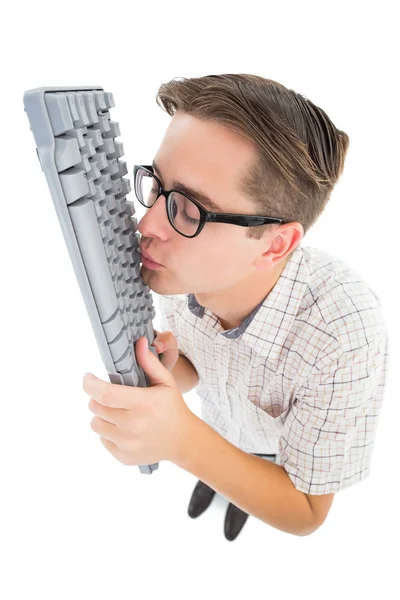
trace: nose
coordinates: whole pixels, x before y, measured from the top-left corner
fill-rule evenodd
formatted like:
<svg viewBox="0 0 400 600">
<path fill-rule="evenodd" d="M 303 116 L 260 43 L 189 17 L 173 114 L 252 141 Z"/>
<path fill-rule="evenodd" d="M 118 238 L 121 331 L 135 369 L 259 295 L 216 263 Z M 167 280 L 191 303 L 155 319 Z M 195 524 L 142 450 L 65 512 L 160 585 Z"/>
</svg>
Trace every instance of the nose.
<svg viewBox="0 0 400 600">
<path fill-rule="evenodd" d="M 140 208 L 145 212 L 138 223 L 137 228 L 142 235 L 146 237 L 153 237 L 155 236 L 162 237 L 161 232 L 170 226 L 167 215 L 166 208 L 166 200 L 164 195 L 161 195 L 149 209 L 141 205 Z"/>
</svg>

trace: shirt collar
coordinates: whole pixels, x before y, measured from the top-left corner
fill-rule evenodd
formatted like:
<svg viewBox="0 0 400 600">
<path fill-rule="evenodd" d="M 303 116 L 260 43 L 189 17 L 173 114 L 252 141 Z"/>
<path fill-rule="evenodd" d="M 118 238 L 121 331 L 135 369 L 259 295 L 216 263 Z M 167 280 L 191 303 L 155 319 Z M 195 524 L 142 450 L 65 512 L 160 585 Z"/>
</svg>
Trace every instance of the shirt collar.
<svg viewBox="0 0 400 600">
<path fill-rule="evenodd" d="M 187 294 L 189 311 L 202 320 L 205 314 L 215 317 L 209 324 L 218 334 L 231 340 L 241 337 L 242 341 L 252 348 L 256 347 L 257 353 L 271 360 L 277 359 L 294 320 L 296 316 L 310 279 L 310 273 L 305 260 L 302 247 L 298 245 L 292 254 L 275 285 L 267 296 L 262 301 L 244 320 L 238 327 L 224 331 L 214 314 L 198 303 L 194 294 Z M 219 330 L 215 325 L 219 325 Z"/>
</svg>

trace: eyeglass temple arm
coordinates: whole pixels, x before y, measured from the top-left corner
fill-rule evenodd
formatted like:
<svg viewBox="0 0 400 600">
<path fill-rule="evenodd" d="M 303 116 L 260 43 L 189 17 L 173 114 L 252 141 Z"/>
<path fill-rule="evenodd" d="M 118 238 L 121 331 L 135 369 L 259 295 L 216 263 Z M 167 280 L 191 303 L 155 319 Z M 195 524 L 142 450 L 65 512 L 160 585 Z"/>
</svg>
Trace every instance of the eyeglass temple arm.
<svg viewBox="0 0 400 600">
<path fill-rule="evenodd" d="M 213 222 L 228 223 L 248 227 L 256 226 L 266 224 L 281 224 L 284 222 L 282 219 L 265 217 L 259 216 L 243 215 L 227 214 L 221 215 L 214 213 L 209 213 L 207 220 L 209 222 Z"/>
</svg>

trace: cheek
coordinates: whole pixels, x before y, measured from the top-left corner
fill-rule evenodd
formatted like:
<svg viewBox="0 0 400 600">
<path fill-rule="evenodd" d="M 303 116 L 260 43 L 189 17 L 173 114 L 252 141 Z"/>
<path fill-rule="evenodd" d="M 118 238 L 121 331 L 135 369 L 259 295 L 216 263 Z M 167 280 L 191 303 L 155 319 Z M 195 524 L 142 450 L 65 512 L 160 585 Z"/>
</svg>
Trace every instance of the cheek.
<svg viewBox="0 0 400 600">
<path fill-rule="evenodd" d="M 229 236 L 225 230 L 223 233 L 219 230 L 221 224 L 210 224 L 214 228 L 207 231 L 203 230 L 198 239 L 188 240 L 188 244 L 183 245 L 179 251 L 181 272 L 185 272 L 189 277 L 196 276 L 196 279 L 200 277 L 210 278 L 215 274 L 221 276 L 225 279 L 235 277 L 248 268 L 248 247 L 242 243 L 242 239 L 238 236 L 235 230 Z"/>
<path fill-rule="evenodd" d="M 210 243 L 207 253 L 209 267 L 212 272 L 219 272 L 225 277 L 232 275 L 234 276 L 245 269 L 247 264 L 246 252 L 242 245 L 235 239 L 227 239 L 219 238 Z"/>
</svg>

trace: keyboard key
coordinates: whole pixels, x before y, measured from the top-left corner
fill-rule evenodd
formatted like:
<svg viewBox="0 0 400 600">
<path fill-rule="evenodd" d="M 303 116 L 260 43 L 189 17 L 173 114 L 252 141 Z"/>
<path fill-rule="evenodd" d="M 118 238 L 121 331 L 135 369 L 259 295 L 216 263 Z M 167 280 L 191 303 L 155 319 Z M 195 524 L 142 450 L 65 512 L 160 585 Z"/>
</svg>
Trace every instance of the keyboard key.
<svg viewBox="0 0 400 600">
<path fill-rule="evenodd" d="M 97 111 L 101 111 L 109 109 L 108 108 L 105 98 L 104 92 L 100 91 L 94 91 L 93 96 L 94 94 L 95 103 Z"/>
<path fill-rule="evenodd" d="M 94 148 L 96 149 L 101 145 L 103 144 L 102 134 L 100 129 L 91 128 L 87 130 L 87 137 L 90 137 L 92 141 Z"/>
<path fill-rule="evenodd" d="M 102 171 L 108 165 L 108 161 L 105 152 L 98 152 L 93 155 L 93 159 L 97 161 L 99 167 Z"/>
<path fill-rule="evenodd" d="M 124 326 L 123 318 L 120 312 L 116 312 L 107 322 L 103 323 L 103 328 L 107 338 L 109 342 L 113 340 L 120 335 L 122 330 Z M 131 365 L 132 363 L 132 359 L 130 359 Z"/>
<path fill-rule="evenodd" d="M 109 157 L 114 158 L 118 158 L 124 155 L 124 150 L 122 142 L 116 141 L 112 142 L 114 143 L 115 148 L 114 152 L 110 153 L 109 156 Z"/>
<path fill-rule="evenodd" d="M 112 177 L 112 190 L 114 194 L 119 194 L 123 191 L 123 187 L 121 183 L 121 179 L 119 178 L 115 180 Z"/>
<path fill-rule="evenodd" d="M 46 93 L 44 97 L 52 129 L 55 136 L 60 135 L 73 128 L 73 122 L 67 101 L 64 95 L 61 95 Z"/>
<path fill-rule="evenodd" d="M 112 175 L 116 174 L 120 171 L 119 170 L 117 163 L 117 159 L 110 159 L 109 158 L 107 167 L 103 170 L 106 172 L 111 174 Z"/>
<path fill-rule="evenodd" d="M 65 95 L 67 99 L 72 117 L 75 123 L 79 120 L 80 116 L 79 115 L 78 109 L 76 105 L 75 95 L 72 93 L 66 93 Z"/>
<path fill-rule="evenodd" d="M 85 104 L 83 94 L 75 91 L 74 95 L 77 109 L 79 116 L 79 118 L 76 124 L 77 127 L 84 127 L 90 124 L 90 121 L 87 113 Z"/>
<path fill-rule="evenodd" d="M 111 177 L 110 173 L 102 173 L 98 178 L 98 182 L 101 183 L 104 191 L 108 190 L 112 186 Z"/>
<path fill-rule="evenodd" d="M 89 119 L 91 125 L 92 124 L 97 123 L 99 120 L 95 104 L 94 94 L 89 92 L 82 92 L 82 94 L 85 104 L 86 111 Z"/>
<path fill-rule="evenodd" d="M 73 167 L 65 171 L 59 175 L 60 180 L 66 200 L 67 204 L 74 202 L 88 193 L 89 189 L 85 173 L 84 171 Z"/>
<path fill-rule="evenodd" d="M 100 129 L 101 133 L 103 134 L 109 131 L 110 131 L 110 119 L 108 115 L 104 115 L 100 114 L 102 115 L 98 115 L 98 123 L 95 123 L 93 127 L 99 129 Z"/>
<path fill-rule="evenodd" d="M 130 180 L 123 178 L 121 179 L 122 191 L 123 189 L 122 193 L 125 195 L 126 195 L 131 191 L 131 187 Z"/>
<path fill-rule="evenodd" d="M 110 120 L 109 123 L 110 130 L 103 133 L 104 137 L 110 137 L 114 138 L 119 136 L 121 135 L 120 130 L 119 123 L 115 121 Z"/>
<path fill-rule="evenodd" d="M 65 137 L 71 137 L 76 138 L 80 147 L 80 148 L 84 147 L 86 143 L 84 137 L 87 131 L 87 128 L 83 127 L 84 128 L 72 129 L 67 131 Z"/>
<path fill-rule="evenodd" d="M 81 150 L 82 152 L 86 152 L 90 158 L 91 157 L 94 156 L 96 152 L 92 139 L 89 137 L 85 136 L 85 145 Z"/>
<path fill-rule="evenodd" d="M 115 196 L 115 194 L 112 188 L 107 192 L 106 196 L 107 202 L 107 207 L 110 213 L 116 210 L 118 205 Z M 115 215 L 111 215 L 115 223 L 118 218 L 118 214 L 113 214 Z"/>
<path fill-rule="evenodd" d="M 77 163 L 76 166 L 77 168 L 83 170 L 88 174 L 88 173 L 91 169 L 91 165 L 90 164 L 88 155 L 85 153 L 79 154 L 81 159 L 78 165 Z"/>
<path fill-rule="evenodd" d="M 95 198 L 100 201 L 101 199 L 102 201 L 105 197 L 105 193 L 103 187 L 101 183 L 100 182 L 99 184 L 97 179 L 94 184 L 95 186 Z"/>
<path fill-rule="evenodd" d="M 90 177 L 96 180 L 100 177 L 101 173 L 101 172 L 96 161 L 93 159 L 89 159 L 90 166 L 90 170 L 88 174 L 88 177 Z"/>
<path fill-rule="evenodd" d="M 103 139 L 103 144 L 101 150 L 105 152 L 106 152 L 107 155 L 113 154 L 111 153 L 115 152 L 115 147 L 113 139 L 109 138 L 105 138 L 107 139 Z"/>
<path fill-rule="evenodd" d="M 61 136 L 56 138 L 55 139 L 55 161 L 58 172 L 63 171 L 75 165 L 81 161 L 81 156 L 78 142 L 76 138 L 65 136 Z"/>
<path fill-rule="evenodd" d="M 122 177 L 128 173 L 128 170 L 126 165 L 126 161 L 120 160 L 117 161 L 117 162 L 119 169 L 119 177 Z"/>
<path fill-rule="evenodd" d="M 105 101 L 107 105 L 107 108 L 110 108 L 115 107 L 115 103 L 114 101 L 113 94 L 108 92 L 104 92 Z"/>
<path fill-rule="evenodd" d="M 91 198 L 95 196 L 96 190 L 93 178 L 87 178 L 87 179 L 89 190 L 88 194 L 84 197 L 89 197 Z"/>
</svg>

